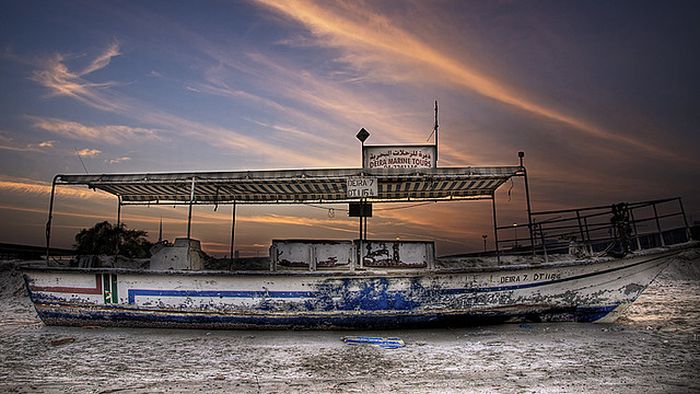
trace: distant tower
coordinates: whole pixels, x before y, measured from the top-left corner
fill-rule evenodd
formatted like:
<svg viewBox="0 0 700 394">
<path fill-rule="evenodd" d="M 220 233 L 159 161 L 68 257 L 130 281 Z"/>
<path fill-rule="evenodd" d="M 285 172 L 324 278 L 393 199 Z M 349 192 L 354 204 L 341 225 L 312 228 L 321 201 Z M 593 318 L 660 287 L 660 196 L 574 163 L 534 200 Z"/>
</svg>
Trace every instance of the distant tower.
<svg viewBox="0 0 700 394">
<path fill-rule="evenodd" d="M 163 225 L 162 216 L 160 219 L 159 232 L 158 243 L 162 242 L 163 238 Z"/>
</svg>

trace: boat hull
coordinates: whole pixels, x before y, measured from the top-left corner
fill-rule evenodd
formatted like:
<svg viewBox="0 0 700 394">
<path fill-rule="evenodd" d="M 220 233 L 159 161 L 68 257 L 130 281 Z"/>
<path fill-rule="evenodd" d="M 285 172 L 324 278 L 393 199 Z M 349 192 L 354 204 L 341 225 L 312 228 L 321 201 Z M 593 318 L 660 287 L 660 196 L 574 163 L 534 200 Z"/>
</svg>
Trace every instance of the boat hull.
<svg viewBox="0 0 700 394">
<path fill-rule="evenodd" d="M 574 321 L 593 322 L 612 322 L 622 310 L 636 299 L 682 248 L 621 259 L 602 259 L 524 267 L 423 272 L 317 272 L 313 273 L 249 272 L 155 272 L 108 269 L 60 269 L 26 270 L 25 275 L 31 298 L 42 321 L 48 325 L 156 327 L 223 329 L 357 329 L 467 325 L 506 322 Z"/>
</svg>

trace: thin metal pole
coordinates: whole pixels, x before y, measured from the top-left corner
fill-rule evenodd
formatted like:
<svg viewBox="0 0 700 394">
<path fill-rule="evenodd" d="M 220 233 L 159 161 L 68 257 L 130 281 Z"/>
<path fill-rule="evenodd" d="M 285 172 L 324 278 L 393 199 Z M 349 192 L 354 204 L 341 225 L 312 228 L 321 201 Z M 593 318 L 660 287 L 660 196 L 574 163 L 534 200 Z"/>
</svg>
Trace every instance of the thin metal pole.
<svg viewBox="0 0 700 394">
<path fill-rule="evenodd" d="M 637 247 L 637 251 L 641 251 L 641 244 L 638 229 L 636 222 L 636 220 L 633 211 L 634 213 L 634 207 L 633 207 L 629 209 L 630 215 L 632 222 L 633 228 L 635 235 Z"/>
<path fill-rule="evenodd" d="M 361 152 L 362 162 L 361 166 L 364 170 L 365 166 L 365 154 L 364 145 L 364 141 L 361 141 Z"/>
<path fill-rule="evenodd" d="M 543 250 L 545 261 L 546 262 L 548 262 L 548 254 L 546 245 L 545 240 L 544 232 L 542 228 L 542 224 L 540 222 L 539 226 L 539 230 L 541 238 L 542 246 L 543 246 Z M 536 227 L 538 226 L 536 225 L 535 225 Z"/>
<path fill-rule="evenodd" d="M 492 209 L 493 219 L 494 237 L 495 247 L 497 258 L 497 262 L 500 263 L 500 256 L 499 247 L 497 223 L 496 202 L 495 192 L 493 195 L 492 193 Z"/>
<path fill-rule="evenodd" d="M 235 234 L 236 212 L 236 201 L 234 200 L 232 207 L 232 220 L 231 233 L 230 254 L 231 261 L 233 261 L 234 257 L 234 250 Z"/>
<path fill-rule="evenodd" d="M 529 187 L 529 183 L 526 170 L 524 166 L 523 159 L 524 155 L 520 155 L 520 167 L 522 167 L 525 186 L 526 200 L 527 204 L 528 222 L 528 226 L 529 234 L 533 255 L 535 254 L 534 237 L 532 225 L 532 212 L 530 196 Z"/>
<path fill-rule="evenodd" d="M 367 227 L 368 220 L 367 216 L 364 216 L 364 230 L 363 239 L 367 239 Z M 363 210 L 364 210 L 364 206 L 363 205 Z M 364 211 L 362 212 L 365 213 Z"/>
<path fill-rule="evenodd" d="M 55 195 L 56 183 L 58 175 L 53 178 L 50 198 L 50 202 L 47 222 L 46 225 L 46 261 L 48 266 L 50 255 L 50 248 L 51 230 L 52 220 L 54 201 Z"/>
<path fill-rule="evenodd" d="M 582 242 L 585 242 L 585 238 L 583 230 L 583 228 L 581 220 L 580 212 L 577 208 L 576 213 L 577 221 Z"/>
<path fill-rule="evenodd" d="M 439 127 L 438 122 L 438 102 L 439 101 L 435 100 L 435 120 L 434 125 L 435 141 L 436 153 L 435 157 L 436 167 L 439 159 L 439 146 L 438 131 Z"/>
<path fill-rule="evenodd" d="M 191 191 L 189 205 L 188 219 L 187 228 L 187 238 L 190 239 L 191 233 L 191 223 L 192 215 L 193 203 L 195 191 L 195 177 L 193 177 L 192 180 L 191 187 Z"/>
<path fill-rule="evenodd" d="M 652 203 L 652 206 L 654 214 L 656 224 L 661 244 L 661 246 L 665 246 L 665 243 L 658 216 L 657 208 L 656 207 L 656 203 Z"/>
<path fill-rule="evenodd" d="M 682 201 L 682 200 L 679 196 L 678 201 L 683 219 L 685 225 L 686 231 L 687 241 L 691 241 L 692 235 L 685 213 L 684 207 Z"/>
<path fill-rule="evenodd" d="M 119 253 L 119 249 L 121 234 L 121 198 L 122 197 L 118 196 L 118 204 L 116 226 L 116 232 L 117 236 L 115 248 L 115 258 L 114 262 L 116 263 L 116 260 Z"/>
<path fill-rule="evenodd" d="M 362 206 L 360 206 L 360 210 L 359 225 L 359 239 L 362 240 L 363 238 L 363 220 L 362 211 Z"/>
<path fill-rule="evenodd" d="M 118 196 L 118 206 L 116 222 L 118 228 L 121 224 L 121 206 L 122 206 L 121 202 L 121 198 L 122 197 Z"/>
<path fill-rule="evenodd" d="M 587 238 L 587 242 L 589 250 L 589 251 L 592 255 L 593 251 L 593 247 L 588 224 L 586 216 L 585 218 L 584 216 L 583 220 L 586 234 Z"/>
</svg>

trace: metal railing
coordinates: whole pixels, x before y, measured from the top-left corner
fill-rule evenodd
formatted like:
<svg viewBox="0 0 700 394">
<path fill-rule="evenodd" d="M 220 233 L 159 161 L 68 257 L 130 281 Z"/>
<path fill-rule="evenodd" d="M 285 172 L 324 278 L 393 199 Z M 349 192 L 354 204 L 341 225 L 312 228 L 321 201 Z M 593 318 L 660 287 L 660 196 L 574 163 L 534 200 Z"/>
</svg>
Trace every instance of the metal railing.
<svg viewBox="0 0 700 394">
<path fill-rule="evenodd" d="M 526 223 L 516 223 L 509 225 L 495 227 L 498 234 L 498 249 L 503 254 L 533 254 L 542 255 L 568 253 L 574 251 L 591 255 L 605 253 L 623 255 L 627 252 L 686 242 L 692 239 L 681 198 L 677 197 L 649 201 L 573 209 L 532 212 L 532 228 Z"/>
</svg>

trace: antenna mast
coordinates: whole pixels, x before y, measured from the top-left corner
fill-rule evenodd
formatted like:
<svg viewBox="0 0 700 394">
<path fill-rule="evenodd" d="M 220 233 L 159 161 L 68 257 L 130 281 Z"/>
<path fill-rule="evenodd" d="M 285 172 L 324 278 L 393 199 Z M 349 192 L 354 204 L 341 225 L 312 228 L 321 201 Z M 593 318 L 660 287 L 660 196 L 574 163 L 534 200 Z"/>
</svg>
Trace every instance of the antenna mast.
<svg viewBox="0 0 700 394">
<path fill-rule="evenodd" d="M 435 113 L 434 126 L 435 141 L 436 151 L 436 165 L 437 167 L 438 157 L 438 149 L 439 151 L 438 142 L 438 127 L 439 129 L 438 120 L 438 102 L 436 99 L 434 109 Z"/>
<path fill-rule="evenodd" d="M 78 151 L 76 147 L 74 147 L 74 149 L 77 155 L 84 170 L 86 174 L 90 174 L 89 173 L 79 151 Z"/>
</svg>

